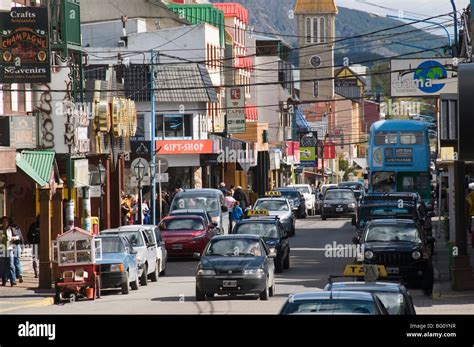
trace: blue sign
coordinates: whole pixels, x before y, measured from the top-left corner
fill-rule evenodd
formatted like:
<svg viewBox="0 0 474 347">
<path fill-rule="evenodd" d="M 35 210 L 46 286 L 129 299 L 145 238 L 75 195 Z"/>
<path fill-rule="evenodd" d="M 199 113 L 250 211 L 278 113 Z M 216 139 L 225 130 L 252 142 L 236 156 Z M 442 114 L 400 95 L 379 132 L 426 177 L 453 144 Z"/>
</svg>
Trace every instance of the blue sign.
<svg viewBox="0 0 474 347">
<path fill-rule="evenodd" d="M 416 84 L 422 92 L 431 94 L 438 93 L 447 84 L 443 83 L 432 83 L 437 80 L 447 79 L 448 75 L 445 66 L 436 61 L 430 60 L 422 63 L 417 67 L 414 73 L 414 80 L 420 82 Z"/>
</svg>

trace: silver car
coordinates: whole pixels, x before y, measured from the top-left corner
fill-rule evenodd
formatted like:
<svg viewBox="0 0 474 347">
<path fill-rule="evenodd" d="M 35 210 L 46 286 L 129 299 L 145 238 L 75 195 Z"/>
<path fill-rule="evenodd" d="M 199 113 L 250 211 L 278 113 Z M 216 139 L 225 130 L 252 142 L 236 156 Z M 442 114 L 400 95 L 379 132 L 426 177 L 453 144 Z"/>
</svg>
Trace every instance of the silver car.
<svg viewBox="0 0 474 347">
<path fill-rule="evenodd" d="M 289 236 L 295 236 L 295 223 L 296 219 L 292 211 L 292 207 L 286 198 L 259 198 L 255 203 L 252 210 L 256 211 L 263 210 L 268 211 L 268 216 L 277 216 L 282 224 L 285 230 Z"/>
</svg>

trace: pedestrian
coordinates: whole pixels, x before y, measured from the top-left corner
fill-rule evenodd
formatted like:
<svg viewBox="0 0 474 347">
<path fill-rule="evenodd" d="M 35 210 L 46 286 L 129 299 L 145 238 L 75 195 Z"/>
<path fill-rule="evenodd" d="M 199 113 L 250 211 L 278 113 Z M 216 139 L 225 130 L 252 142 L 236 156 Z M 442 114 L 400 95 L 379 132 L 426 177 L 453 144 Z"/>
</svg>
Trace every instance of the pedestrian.
<svg viewBox="0 0 474 347">
<path fill-rule="evenodd" d="M 236 223 L 241 220 L 243 215 L 243 211 L 240 205 L 240 201 L 236 201 L 233 208 L 232 215 L 232 223 Z"/>
<path fill-rule="evenodd" d="M 146 199 L 143 199 L 142 206 L 142 224 L 150 224 L 150 209 L 148 205 L 148 203 Z"/>
<path fill-rule="evenodd" d="M 241 209 L 244 210 L 249 206 L 249 201 L 247 196 L 244 191 L 243 191 L 241 186 L 237 186 L 233 197 L 234 197 L 235 200 L 238 201 Z"/>
<path fill-rule="evenodd" d="M 32 253 L 33 271 L 34 269 L 35 278 L 38 278 L 38 257 L 40 238 L 40 218 L 39 214 L 36 218 L 36 221 L 31 224 L 28 231 L 27 238 L 29 244 L 33 246 Z"/>
<path fill-rule="evenodd" d="M 221 182 L 218 189 L 225 195 L 227 194 L 226 184 L 223 182 Z"/>
<path fill-rule="evenodd" d="M 225 200 L 224 202 L 228 209 L 229 217 L 229 219 L 232 223 L 232 212 L 236 201 L 234 197 L 233 199 L 232 192 L 229 190 L 226 195 Z"/>
<path fill-rule="evenodd" d="M 2 228 L 0 236 L 0 239 L 2 247 L 1 251 L 2 259 L 2 269 L 1 273 L 2 281 L 2 286 L 6 286 L 7 279 L 9 278 L 11 286 L 16 285 L 16 281 L 14 261 L 14 241 L 18 238 L 13 235 L 13 231 L 9 223 L 9 218 L 5 216 L 1 220 L 2 222 Z"/>
<path fill-rule="evenodd" d="M 466 201 L 468 205 L 468 214 L 469 218 L 468 223 L 468 230 L 470 234 L 472 231 L 472 219 L 474 216 L 474 191 L 473 189 L 469 189 L 469 192 L 466 197 Z"/>
<path fill-rule="evenodd" d="M 130 195 L 127 195 L 123 194 L 122 199 L 121 205 L 121 209 L 122 225 L 126 225 L 129 224 L 130 215 L 131 211 L 131 204 Z"/>
<path fill-rule="evenodd" d="M 233 196 L 235 192 L 234 185 L 231 185 L 230 188 L 231 195 Z"/>
<path fill-rule="evenodd" d="M 13 241 L 14 245 L 14 264 L 16 277 L 21 284 L 23 281 L 23 271 L 21 263 L 21 259 L 22 249 L 24 244 L 24 240 L 22 232 L 19 226 L 15 224 L 12 218 L 10 218 L 9 222 L 12 229 L 12 235 L 17 239 Z"/>
<path fill-rule="evenodd" d="M 130 201 L 131 203 L 131 208 L 130 212 L 129 225 L 132 225 L 138 222 L 138 200 L 136 196 L 135 195 L 131 195 Z"/>
</svg>

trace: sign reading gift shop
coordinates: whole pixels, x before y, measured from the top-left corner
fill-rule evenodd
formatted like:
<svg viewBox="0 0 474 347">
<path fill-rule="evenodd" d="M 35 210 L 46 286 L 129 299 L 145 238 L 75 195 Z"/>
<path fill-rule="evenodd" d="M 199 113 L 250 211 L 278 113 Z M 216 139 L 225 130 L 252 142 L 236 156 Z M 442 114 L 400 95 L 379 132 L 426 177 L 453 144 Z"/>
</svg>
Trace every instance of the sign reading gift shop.
<svg viewBox="0 0 474 347">
<path fill-rule="evenodd" d="M 212 140 L 163 140 L 165 141 L 158 140 L 156 143 L 155 148 L 160 149 L 159 154 L 161 155 L 194 154 L 210 154 L 214 153 L 213 142 Z"/>
<path fill-rule="evenodd" d="M 227 104 L 227 133 L 231 134 L 246 133 L 245 97 L 245 91 L 244 87 L 234 87 L 232 88 L 227 88 L 226 94 Z"/>
<path fill-rule="evenodd" d="M 0 83 L 6 84 L 11 83 L 49 83 L 51 79 L 49 35 L 48 24 L 48 11 L 47 7 L 15 7 L 9 12 L 0 12 Z"/>
</svg>

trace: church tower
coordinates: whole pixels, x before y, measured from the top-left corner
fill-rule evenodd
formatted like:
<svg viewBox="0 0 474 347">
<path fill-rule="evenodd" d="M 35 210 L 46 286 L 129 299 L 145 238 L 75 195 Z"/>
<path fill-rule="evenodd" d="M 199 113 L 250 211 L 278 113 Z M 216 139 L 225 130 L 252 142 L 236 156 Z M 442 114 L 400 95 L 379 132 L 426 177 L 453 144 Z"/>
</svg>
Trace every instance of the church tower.
<svg viewBox="0 0 474 347">
<path fill-rule="evenodd" d="M 297 23 L 298 45 L 300 72 L 301 80 L 314 80 L 316 81 L 301 82 L 300 100 L 317 102 L 334 98 L 334 60 L 335 22 L 335 17 L 338 11 L 334 0 L 297 0 L 294 11 Z"/>
</svg>

